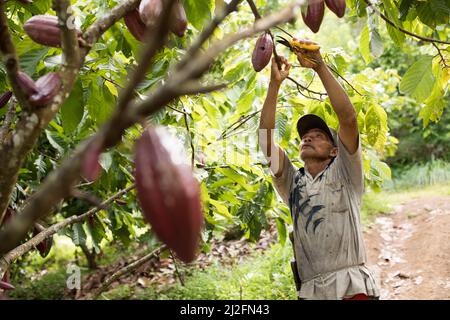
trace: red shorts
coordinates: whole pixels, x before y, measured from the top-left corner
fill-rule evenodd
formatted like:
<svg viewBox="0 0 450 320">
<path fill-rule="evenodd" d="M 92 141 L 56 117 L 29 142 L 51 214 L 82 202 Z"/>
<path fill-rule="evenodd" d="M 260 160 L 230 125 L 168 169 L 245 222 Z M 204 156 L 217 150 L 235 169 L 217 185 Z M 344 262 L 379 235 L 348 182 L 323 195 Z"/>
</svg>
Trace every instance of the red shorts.
<svg viewBox="0 0 450 320">
<path fill-rule="evenodd" d="M 345 298 L 342 300 L 370 300 L 372 299 L 365 294 L 357 294 L 349 298 Z"/>
</svg>

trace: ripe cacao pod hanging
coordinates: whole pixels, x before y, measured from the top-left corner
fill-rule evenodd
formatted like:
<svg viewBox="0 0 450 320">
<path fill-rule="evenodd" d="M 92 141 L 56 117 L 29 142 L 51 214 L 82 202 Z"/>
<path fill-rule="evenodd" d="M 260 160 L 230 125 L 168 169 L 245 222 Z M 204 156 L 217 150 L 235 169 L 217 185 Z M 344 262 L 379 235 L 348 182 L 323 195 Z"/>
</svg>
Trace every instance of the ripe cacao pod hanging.
<svg viewBox="0 0 450 320">
<path fill-rule="evenodd" d="M 142 20 L 145 24 L 146 26 L 150 28 L 155 27 L 162 12 L 163 8 L 163 4 L 162 0 L 142 0 L 139 6 L 139 13 Z"/>
<path fill-rule="evenodd" d="M 0 95 L 0 109 L 7 105 L 7 104 L 12 96 L 12 92 L 10 91 L 8 91 Z"/>
<path fill-rule="evenodd" d="M 49 253 L 52 247 L 53 243 L 53 237 L 51 236 L 46 238 L 38 244 L 37 243 L 36 247 L 41 257 L 45 258 Z M 33 232 L 33 237 L 40 233 L 39 232 L 39 231 L 36 227 Z"/>
<path fill-rule="evenodd" d="M 201 207 L 200 190 L 199 184 L 193 176 L 191 166 L 185 162 L 187 158 L 176 140 L 169 135 L 163 127 L 151 128 L 147 129 L 135 143 L 135 175 L 137 195 L 144 217 L 150 224 L 157 237 L 173 250 L 180 259 L 185 262 L 190 262 L 195 259 L 203 221 L 203 216 Z"/>
<path fill-rule="evenodd" d="M 319 30 L 324 17 L 325 5 L 323 1 L 312 0 L 308 0 L 308 5 L 306 10 L 306 14 L 302 9 L 302 17 L 305 24 L 316 34 Z"/>
<path fill-rule="evenodd" d="M 36 81 L 36 85 L 38 90 L 38 92 L 32 95 L 29 100 L 31 105 L 36 106 L 44 106 L 50 103 L 56 95 L 61 87 L 61 79 L 58 73 L 51 72 L 43 76 Z"/>
<path fill-rule="evenodd" d="M 101 153 L 101 147 L 97 144 L 91 144 L 88 149 L 84 158 L 82 162 L 82 169 L 81 167 L 82 175 L 89 181 L 95 181 L 100 175 L 102 169 L 99 161 Z"/>
<path fill-rule="evenodd" d="M 345 0 L 325 0 L 325 2 L 328 8 L 333 12 L 340 18 L 342 18 L 345 14 L 346 7 L 346 3 Z"/>
<path fill-rule="evenodd" d="M 271 37 L 269 33 L 265 33 L 259 37 L 256 43 L 252 56 L 252 64 L 255 71 L 258 72 L 265 68 L 269 63 L 272 55 L 273 49 L 273 42 Z"/>
<path fill-rule="evenodd" d="M 24 72 L 20 71 L 18 71 L 17 76 L 17 81 L 22 90 L 27 97 L 28 97 L 37 93 L 38 89 L 34 81 L 29 75 Z"/>
<path fill-rule="evenodd" d="M 130 32 L 137 40 L 142 41 L 143 41 L 146 28 L 146 26 L 140 17 L 139 13 L 140 12 L 136 9 L 124 16 L 124 21 L 127 27 Z"/>
<path fill-rule="evenodd" d="M 183 37 L 187 29 L 188 22 L 187 19 L 185 10 L 182 4 L 179 0 L 177 0 L 173 5 L 171 14 L 170 23 L 170 29 L 173 33 L 179 37 Z"/>
<path fill-rule="evenodd" d="M 15 288 L 14 286 L 7 282 L 1 281 L 0 279 L 0 289 L 7 290 L 14 290 Z"/>
<path fill-rule="evenodd" d="M 47 46 L 54 47 L 61 47 L 61 33 L 58 21 L 58 17 L 49 15 L 36 15 L 29 19 L 24 25 L 24 29 L 30 38 L 37 43 Z M 76 30 L 78 38 L 82 35 L 80 30 Z"/>
</svg>

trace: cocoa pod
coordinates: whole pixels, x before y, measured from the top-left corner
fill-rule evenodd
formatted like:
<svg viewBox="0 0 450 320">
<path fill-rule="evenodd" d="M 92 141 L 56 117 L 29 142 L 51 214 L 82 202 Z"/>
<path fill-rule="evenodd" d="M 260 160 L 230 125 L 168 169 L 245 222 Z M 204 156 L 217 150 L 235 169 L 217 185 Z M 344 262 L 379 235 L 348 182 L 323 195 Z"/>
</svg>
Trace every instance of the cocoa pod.
<svg viewBox="0 0 450 320">
<path fill-rule="evenodd" d="M 142 20 L 146 26 L 150 28 L 155 27 L 155 26 L 158 21 L 158 19 L 162 12 L 163 8 L 163 4 L 162 0 L 142 0 L 139 6 L 139 13 Z"/>
<path fill-rule="evenodd" d="M 44 106 L 50 103 L 56 95 L 61 87 L 61 79 L 58 73 L 51 72 L 41 77 L 36 81 L 36 85 L 38 89 L 37 93 L 32 95 L 29 100 L 32 106 Z"/>
<path fill-rule="evenodd" d="M 187 19 L 185 10 L 182 4 L 179 0 L 177 0 L 173 5 L 171 14 L 170 25 L 170 29 L 173 33 L 179 37 L 183 37 L 187 29 L 188 22 Z"/>
<path fill-rule="evenodd" d="M 346 7 L 346 3 L 345 0 L 325 0 L 325 2 L 328 8 L 333 12 L 340 18 L 342 18 L 345 14 Z"/>
<path fill-rule="evenodd" d="M 16 288 L 13 285 L 7 282 L 1 281 L 0 279 L 0 289 L 7 290 L 13 290 Z"/>
<path fill-rule="evenodd" d="M 37 43 L 47 46 L 54 47 L 61 47 L 61 33 L 58 21 L 58 17 L 49 15 L 36 15 L 29 19 L 24 25 L 24 30 L 31 39 Z M 76 30 L 77 36 L 81 38 L 82 34 L 80 30 Z"/>
<path fill-rule="evenodd" d="M 82 174 L 87 180 L 91 181 L 95 181 L 99 176 L 102 170 L 99 161 L 101 150 L 100 146 L 97 144 L 93 144 L 89 146 L 85 156 L 82 163 L 82 169 L 81 167 Z"/>
<path fill-rule="evenodd" d="M 306 10 L 306 14 L 305 14 L 302 9 L 302 17 L 305 24 L 316 34 L 319 30 L 324 17 L 325 5 L 323 1 L 312 0 L 308 0 L 308 5 Z"/>
<path fill-rule="evenodd" d="M 195 258 L 203 222 L 203 216 L 201 207 L 200 188 L 199 184 L 193 175 L 190 165 L 179 160 L 186 158 L 175 151 L 179 143 L 175 140 L 162 127 L 152 128 L 147 129 L 135 143 L 135 175 L 137 195 L 145 219 L 151 226 L 157 237 L 167 245 L 183 262 L 192 262 Z"/>
<path fill-rule="evenodd" d="M 124 16 L 124 21 L 127 27 L 130 32 L 137 40 L 142 41 L 143 41 L 146 28 L 145 24 L 144 23 L 140 17 L 139 13 L 140 12 L 136 9 Z"/>
<path fill-rule="evenodd" d="M 0 109 L 7 105 L 7 104 L 12 96 L 12 92 L 10 91 L 8 91 L 4 93 L 0 96 Z"/>
<path fill-rule="evenodd" d="M 265 33 L 259 37 L 256 43 L 252 56 L 252 64 L 255 71 L 258 72 L 265 68 L 269 63 L 272 55 L 273 49 L 273 42 L 271 36 L 267 33 Z"/>
<path fill-rule="evenodd" d="M 45 258 L 49 253 L 52 247 L 53 243 L 53 238 L 51 235 L 50 237 L 46 238 L 38 244 L 37 243 L 36 247 L 41 257 Z M 33 232 L 33 236 L 36 236 L 38 233 L 39 235 L 39 231 L 36 227 Z"/>
<path fill-rule="evenodd" d="M 30 4 L 34 2 L 31 0 L 19 0 L 19 2 L 21 2 L 23 4 Z"/>
<path fill-rule="evenodd" d="M 24 72 L 20 71 L 18 71 L 17 76 L 17 81 L 22 90 L 27 97 L 37 93 L 38 89 L 34 81 L 29 75 Z"/>
</svg>

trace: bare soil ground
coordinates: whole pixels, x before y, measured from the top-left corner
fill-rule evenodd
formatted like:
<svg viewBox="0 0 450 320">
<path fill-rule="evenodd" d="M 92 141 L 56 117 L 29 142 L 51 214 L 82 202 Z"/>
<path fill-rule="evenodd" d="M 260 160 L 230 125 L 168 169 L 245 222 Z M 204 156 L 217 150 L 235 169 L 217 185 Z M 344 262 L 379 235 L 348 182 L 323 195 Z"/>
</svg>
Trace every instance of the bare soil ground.
<svg viewBox="0 0 450 320">
<path fill-rule="evenodd" d="M 369 264 L 376 265 L 380 268 L 381 292 L 381 299 L 397 300 L 402 299 L 450 299 L 450 196 L 446 195 L 433 196 L 414 199 L 394 207 L 394 213 L 377 217 L 373 225 L 367 228 L 365 232 L 366 247 L 368 252 Z"/>
</svg>

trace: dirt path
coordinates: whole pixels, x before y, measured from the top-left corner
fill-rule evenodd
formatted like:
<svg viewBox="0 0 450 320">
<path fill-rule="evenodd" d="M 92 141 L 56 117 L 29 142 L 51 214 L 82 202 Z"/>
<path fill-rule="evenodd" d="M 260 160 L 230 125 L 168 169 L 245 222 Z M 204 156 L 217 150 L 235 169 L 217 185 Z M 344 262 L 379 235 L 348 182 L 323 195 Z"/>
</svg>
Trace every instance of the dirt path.
<svg viewBox="0 0 450 320">
<path fill-rule="evenodd" d="M 380 268 L 381 289 L 381 299 L 450 299 L 450 196 L 442 195 L 415 199 L 395 207 L 392 214 L 378 217 L 373 225 L 365 230 L 365 235 L 369 264 L 376 265 Z"/>
</svg>

